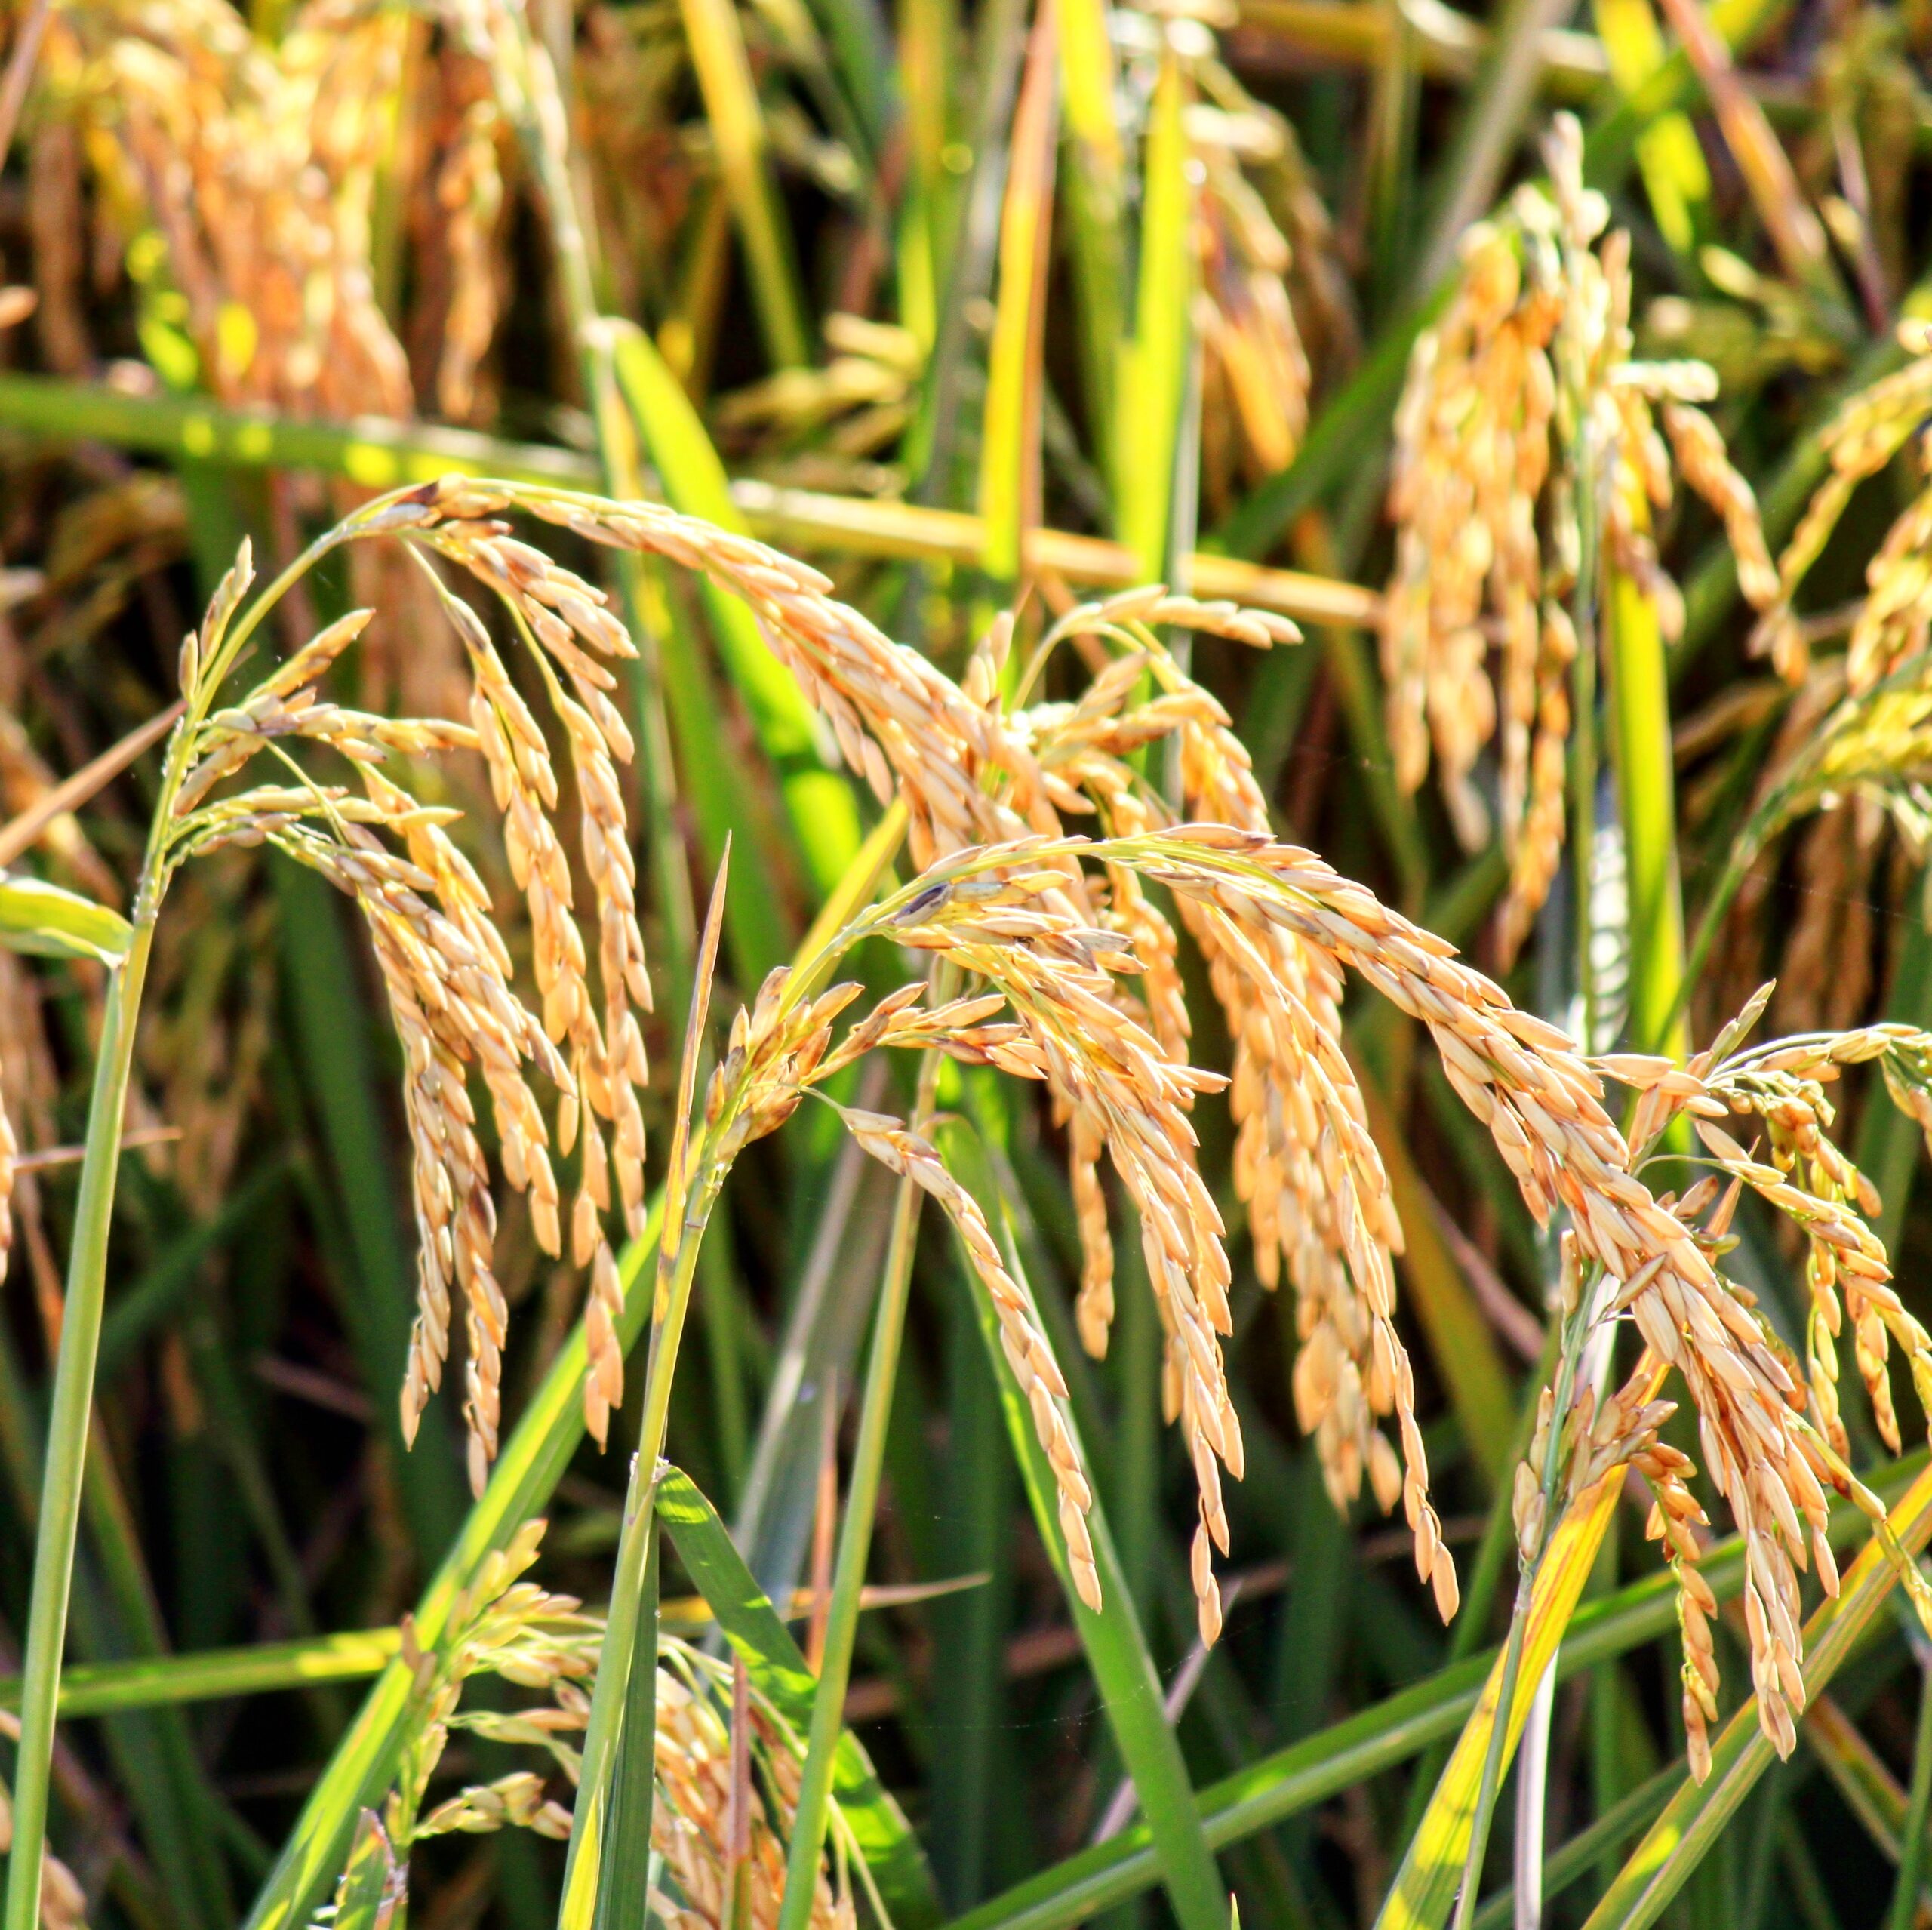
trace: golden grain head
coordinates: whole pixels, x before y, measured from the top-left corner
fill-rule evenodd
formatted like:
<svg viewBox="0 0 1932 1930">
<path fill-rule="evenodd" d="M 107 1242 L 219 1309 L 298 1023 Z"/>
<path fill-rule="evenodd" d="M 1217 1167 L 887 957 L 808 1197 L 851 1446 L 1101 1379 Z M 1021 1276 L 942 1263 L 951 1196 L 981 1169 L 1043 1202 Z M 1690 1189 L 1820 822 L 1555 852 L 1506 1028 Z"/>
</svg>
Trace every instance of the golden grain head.
<svg viewBox="0 0 1932 1930">
<path fill-rule="evenodd" d="M 1482 755 L 1500 731 L 1495 790 L 1512 877 L 1500 925 L 1506 960 L 1516 955 L 1553 882 L 1564 836 L 1563 777 L 1569 730 L 1568 667 L 1579 644 L 1567 612 L 1583 548 L 1579 516 L 1591 518 L 1591 544 L 1642 590 L 1667 639 L 1682 629 L 1683 599 L 1658 561 L 1650 519 L 1672 502 L 1673 473 L 1710 504 L 1724 524 L 1748 601 L 1768 609 L 1779 592 L 1752 490 L 1730 461 L 1716 425 L 1694 405 L 1715 395 L 1715 376 L 1701 362 L 1641 363 L 1632 355 L 1628 236 L 1607 230 L 1607 205 L 1582 183 L 1580 134 L 1570 116 L 1557 115 L 1546 146 L 1551 186 L 1520 189 L 1506 217 L 1474 228 L 1464 242 L 1461 279 L 1443 321 L 1417 339 L 1398 415 L 1388 510 L 1397 528 L 1395 568 L 1385 596 L 1381 645 L 1390 738 L 1399 783 L 1416 790 L 1432 757 L 1453 823 L 1466 847 L 1478 849 L 1490 835 L 1491 812 L 1479 780 Z M 1583 423 L 1601 459 L 1587 476 L 1576 470 Z"/>
<path fill-rule="evenodd" d="M 633 651 L 597 590 L 515 539 L 491 513 L 502 499 L 469 490 L 454 519 L 425 518 L 405 502 L 377 506 L 346 533 L 398 533 L 411 540 L 470 661 L 469 722 L 382 718 L 327 702 L 317 682 L 368 623 L 369 612 L 352 612 L 297 650 L 238 703 L 215 708 L 212 682 L 227 669 L 229 634 L 252 579 L 246 548 L 182 652 L 182 672 L 194 719 L 173 830 L 179 859 L 229 843 L 274 842 L 355 898 L 365 914 L 405 1051 L 405 1111 L 415 1157 L 419 1305 L 402 1396 L 405 1435 L 411 1436 L 448 1356 L 452 1285 L 461 1289 L 467 1351 L 465 1406 L 472 1483 L 479 1492 L 500 1434 L 501 1359 L 509 1315 L 492 1262 L 497 1220 L 491 1172 L 475 1132 L 468 1085 L 473 1074 L 491 1099 L 504 1178 L 526 1198 L 539 1246 L 561 1254 L 563 1211 L 551 1158 L 554 1131 L 525 1073 L 537 1072 L 558 1095 L 553 1142 L 562 1153 L 581 1144 L 572 1248 L 589 1273 L 586 1418 L 601 1441 L 623 1391 L 620 1282 L 601 1222 L 614 1202 L 632 1233 L 643 1225 L 645 1137 L 638 1091 L 648 1076 L 638 1008 L 649 1009 L 650 987 L 637 917 L 635 863 L 616 765 L 632 756 L 630 734 L 609 700 L 610 662 Z M 423 806 L 389 774 L 403 759 L 480 750 L 500 811 L 512 872 L 529 912 L 539 1013 L 523 1003 L 487 891 L 448 833 L 455 813 Z M 475 611 L 435 574 L 435 553 L 494 589 L 538 666 L 573 762 L 583 870 L 596 935 L 595 979 L 556 818 L 559 795 L 549 743 Z M 291 740 L 327 746 L 361 772 L 361 796 L 306 779 L 287 757 Z M 288 767 L 297 783 L 229 792 L 223 787 L 265 753 Z"/>
<path fill-rule="evenodd" d="M 1828 1136 L 1836 1116 L 1828 1093 L 1844 1067 L 1878 1060 L 1901 1109 L 1923 1123 L 1927 1040 L 1909 1026 L 1881 1025 L 1745 1047 L 1742 1042 L 1770 999 L 1767 985 L 1713 1044 L 1680 1067 L 1663 1058 L 1618 1054 L 1593 1063 L 1638 1094 L 1632 1133 L 1641 1153 L 1656 1147 L 1675 1116 L 1685 1115 L 1715 1171 L 1670 1207 L 1718 1291 L 1693 1298 L 1657 1274 L 1626 1283 L 1612 1306 L 1633 1316 L 1654 1354 L 1681 1371 L 1697 1404 L 1705 1470 L 1736 1517 L 1747 1549 L 1745 1607 L 1761 1725 L 1780 1753 L 1789 1754 L 1804 1702 L 1798 1577 L 1814 1560 L 1828 1594 L 1837 1592 L 1837 1568 L 1826 1538 L 1831 1491 L 1847 1494 L 1868 1514 L 1878 1507 L 1851 1473 L 1838 1395 L 1838 1340 L 1849 1315 L 1855 1358 L 1878 1430 L 1895 1453 L 1901 1445 L 1886 1363 L 1894 1344 L 1905 1354 L 1922 1405 L 1932 1415 L 1932 1339 L 1897 1297 L 1884 1249 L 1868 1222 L 1880 1206 L 1876 1191 Z M 1719 1271 L 1739 1194 L 1749 1190 L 1795 1227 L 1804 1239 L 1808 1307 L 1804 1361 L 1791 1359 L 1748 1294 Z M 1703 1726 L 1715 1714 L 1718 1673 L 1702 1587 L 1685 1579 L 1697 1550 L 1687 1523 L 1700 1521 L 1682 1483 L 1690 1467 L 1653 1443 L 1631 1460 L 1651 1481 L 1657 1504 L 1651 1523 L 1679 1574 L 1684 1649 L 1685 1718 L 1699 1773 L 1709 1766 Z"/>
</svg>

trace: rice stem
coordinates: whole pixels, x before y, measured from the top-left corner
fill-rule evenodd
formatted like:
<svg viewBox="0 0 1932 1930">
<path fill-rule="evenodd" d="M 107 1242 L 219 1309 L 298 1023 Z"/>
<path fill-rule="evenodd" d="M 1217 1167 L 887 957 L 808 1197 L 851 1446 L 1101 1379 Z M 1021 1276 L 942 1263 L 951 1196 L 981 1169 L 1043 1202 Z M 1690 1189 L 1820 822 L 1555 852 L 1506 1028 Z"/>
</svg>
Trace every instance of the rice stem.
<svg viewBox="0 0 1932 1930">
<path fill-rule="evenodd" d="M 137 908 L 134 934 L 125 959 L 113 974 L 96 1066 L 65 1297 L 43 1478 L 23 1680 L 13 1842 L 8 1863 L 4 1918 L 7 1930 L 38 1930 L 56 1714 L 91 1416 L 94 1372 L 103 1315 L 108 1245 L 140 1005 L 152 943 L 156 903 L 151 860 Z"/>
<path fill-rule="evenodd" d="M 835 1561 L 823 1655 L 788 1858 L 785 1893 L 777 1930 L 805 1930 L 811 1919 L 819 1864 L 828 1820 L 834 1755 L 841 1735 L 860 1606 L 883 1469 L 893 1395 L 905 1324 L 921 1198 L 918 1184 L 909 1176 L 902 1177 L 897 1191 L 860 1411 L 860 1421 Z M 921 1064 L 912 1129 L 923 1137 L 930 1131 L 935 1104 L 940 1056 L 928 1053 Z M 936 1006 L 954 994 L 953 971 L 937 965 L 931 1002 Z"/>
</svg>

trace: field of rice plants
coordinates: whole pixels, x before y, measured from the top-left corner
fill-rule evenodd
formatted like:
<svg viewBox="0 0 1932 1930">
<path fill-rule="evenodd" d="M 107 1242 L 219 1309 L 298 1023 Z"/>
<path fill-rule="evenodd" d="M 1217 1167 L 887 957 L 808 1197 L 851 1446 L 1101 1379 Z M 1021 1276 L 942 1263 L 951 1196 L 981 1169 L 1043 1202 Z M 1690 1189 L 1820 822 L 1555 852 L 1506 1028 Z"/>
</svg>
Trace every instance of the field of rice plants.
<svg viewBox="0 0 1932 1930">
<path fill-rule="evenodd" d="M 1932 1922 L 1932 7 L 1909 0 L 6 0 L 0 48 L 0 1930 L 1911 1930 Z"/>
</svg>

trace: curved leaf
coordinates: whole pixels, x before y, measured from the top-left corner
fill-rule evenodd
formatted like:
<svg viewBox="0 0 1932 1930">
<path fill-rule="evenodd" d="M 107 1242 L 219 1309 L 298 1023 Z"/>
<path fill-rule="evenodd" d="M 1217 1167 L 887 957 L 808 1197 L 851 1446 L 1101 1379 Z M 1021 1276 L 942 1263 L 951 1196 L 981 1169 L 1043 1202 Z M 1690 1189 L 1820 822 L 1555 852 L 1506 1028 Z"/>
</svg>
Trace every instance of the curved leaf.
<svg viewBox="0 0 1932 1930">
<path fill-rule="evenodd" d="M 60 887 L 29 876 L 0 877 L 0 944 L 15 952 L 57 957 L 90 959 L 110 968 L 118 966 L 127 955 L 134 928 L 118 912 Z"/>
</svg>

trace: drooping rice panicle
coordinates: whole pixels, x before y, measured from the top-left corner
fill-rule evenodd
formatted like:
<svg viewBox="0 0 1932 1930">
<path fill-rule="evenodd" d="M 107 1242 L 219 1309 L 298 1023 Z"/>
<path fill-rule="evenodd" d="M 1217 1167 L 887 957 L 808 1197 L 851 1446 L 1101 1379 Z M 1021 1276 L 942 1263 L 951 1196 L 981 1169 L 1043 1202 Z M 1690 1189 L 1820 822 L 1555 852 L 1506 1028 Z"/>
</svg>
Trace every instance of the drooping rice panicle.
<svg viewBox="0 0 1932 1930">
<path fill-rule="evenodd" d="M 491 1262 L 497 1220 L 488 1165 L 475 1134 L 466 1084 L 474 1069 L 492 1100 L 504 1177 L 527 1198 L 539 1246 L 553 1254 L 562 1250 L 561 1203 L 549 1153 L 551 1133 L 520 1070 L 529 1064 L 558 1088 L 559 1149 L 568 1153 L 588 1111 L 571 1242 L 576 1264 L 589 1269 L 593 1369 L 585 1398 L 599 1438 L 623 1391 L 612 1301 L 617 1270 L 600 1219 L 612 1199 L 600 1116 L 613 1133 L 618 1197 L 633 1228 L 643 1214 L 642 1038 L 632 1005 L 649 1001 L 624 807 L 612 759 L 631 754 L 629 735 L 605 695 L 611 674 L 574 641 L 580 634 L 605 657 L 629 654 L 629 639 L 603 611 L 601 592 L 531 559 L 494 528 L 468 531 L 455 558 L 499 592 L 537 649 L 573 750 L 584 854 L 597 913 L 602 1023 L 592 1004 L 586 949 L 573 913 L 573 885 L 553 817 L 559 798 L 547 742 L 474 610 L 436 583 L 472 663 L 471 723 L 380 718 L 324 701 L 315 684 L 363 631 L 369 612 L 352 612 L 272 670 L 240 703 L 205 711 L 176 802 L 177 858 L 232 843 L 273 841 L 356 897 L 368 920 L 409 1066 L 405 1101 L 415 1153 L 420 1304 L 403 1398 L 405 1436 L 411 1437 L 448 1355 L 452 1283 L 464 1294 L 470 1476 L 478 1491 L 497 1445 L 507 1308 Z M 510 866 L 531 910 L 541 1025 L 512 988 L 512 960 L 481 879 L 447 835 L 448 811 L 426 810 L 379 768 L 386 760 L 480 749 L 504 820 Z M 259 755 L 295 738 L 328 746 L 361 770 L 363 796 L 312 783 L 221 790 Z M 246 554 L 182 652 L 184 688 L 194 696 L 222 665 L 223 640 L 250 582 Z M 409 854 L 398 859 L 377 834 L 392 836 Z M 577 694 L 570 695 L 550 666 L 560 665 Z"/>
<path fill-rule="evenodd" d="M 938 951 L 1005 996 L 1017 1028 L 963 1027 L 956 1048 L 1045 1082 L 1072 1122 L 1083 1220 L 1105 1227 L 1092 1160 L 1103 1146 L 1136 1208 L 1164 1335 L 1164 1404 L 1189 1443 L 1201 1501 L 1195 1568 L 1204 1634 L 1220 1622 L 1210 1550 L 1228 1546 L 1218 1469 L 1239 1474 L 1244 1456 L 1220 1360 L 1229 1277 L 1218 1214 L 1198 1174 L 1189 1110 L 1219 1082 L 1185 1066 L 1166 920 L 1131 876 L 1164 885 L 1203 949 L 1237 1044 L 1234 1101 L 1246 1149 L 1237 1171 L 1266 1249 L 1287 1257 L 1300 1299 L 1297 1399 L 1340 1501 L 1367 1475 L 1385 1506 L 1402 1497 L 1421 1572 L 1447 1614 L 1458 1589 L 1432 1504 L 1410 1367 L 1394 1326 L 1392 1254 L 1401 1238 L 1339 1035 L 1342 971 L 1352 967 L 1429 1028 L 1454 1086 L 1489 1127 L 1539 1219 L 1567 1208 L 1583 1254 L 1618 1279 L 1660 1364 L 1678 1368 L 1729 1457 L 1720 1482 L 1748 1536 L 1778 1515 L 1773 1492 L 1821 1507 L 1812 1445 L 1783 1421 L 1796 1378 L 1681 1224 L 1628 1171 L 1628 1150 L 1598 1104 L 1598 1084 L 1560 1033 L 1512 1008 L 1492 985 L 1307 854 L 1275 844 L 1244 753 L 1219 709 L 1153 641 L 1151 623 L 1183 623 L 1262 642 L 1279 634 L 1243 613 L 1145 591 L 1085 608 L 1063 626 L 1130 648 L 1081 703 L 1013 712 L 969 695 L 826 595 L 824 579 L 762 547 L 648 506 L 609 505 L 559 492 L 445 482 L 399 495 L 375 516 L 489 583 L 582 697 L 599 689 L 579 639 L 604 655 L 622 654 L 592 593 L 509 535 L 497 513 L 512 500 L 603 543 L 648 551 L 703 570 L 750 600 L 771 639 L 874 783 L 905 799 L 921 849 L 949 878 L 979 845 L 1005 845 L 1023 871 L 936 886 L 891 923 L 896 939 Z M 718 1162 L 789 1114 L 827 1054 L 840 996 L 794 1007 L 781 974 L 740 1020 L 708 1101 Z M 472 1255 L 472 1426 L 488 1435 L 497 1325 L 479 1247 Z M 1761 1551 L 1766 1684 L 1797 1651 L 1789 1579 Z M 1171 741 L 1179 810 L 1136 775 L 1127 753 Z M 605 1037 L 586 1001 L 552 1017 L 594 1072 Z M 1089 1251 L 1081 1322 L 1091 1344 L 1103 1339 L 1106 1271 L 1097 1241 Z M 1066 813 L 1094 810 L 1116 835 L 1091 849 L 1056 838 Z M 1041 1436 L 1054 1453 L 1051 1356 L 1021 1347 L 1045 1399 Z M 871 1137 L 906 1172 L 939 1174 L 883 1125 Z M 492 768 L 540 785 L 543 769 L 503 738 Z M 450 1192 L 488 1198 L 457 1134 Z M 1146 974 L 1143 943 L 1157 968 L 1144 1002 L 1116 983 Z M 1657 383 L 1641 371 L 1617 390 L 1619 408 Z M 1063 1487 L 1077 1550 L 1078 1473 Z M 448 1319 L 433 1310 L 422 1373 Z M 1399 1457 L 1373 1422 L 1395 1420 Z M 1129 700 L 1142 674 L 1153 677 L 1152 698 Z"/>
<path fill-rule="evenodd" d="M 1418 789 L 1432 755 L 1457 836 L 1473 851 L 1488 836 L 1491 816 L 1476 780 L 1479 759 L 1500 728 L 1497 788 L 1512 878 L 1500 925 L 1506 959 L 1514 959 L 1554 880 L 1563 841 L 1564 752 L 1571 722 L 1565 684 L 1578 642 L 1565 610 L 1585 549 L 1577 518 L 1595 517 L 1589 546 L 1642 588 L 1667 639 L 1682 629 L 1682 598 L 1660 564 L 1648 519 L 1670 505 L 1675 472 L 1717 511 L 1734 550 L 1747 601 L 1765 608 L 1778 595 L 1752 491 L 1730 461 L 1718 429 L 1694 405 L 1716 394 L 1715 374 L 1700 362 L 1642 362 L 1635 356 L 1629 235 L 1608 230 L 1608 204 L 1583 183 L 1581 133 L 1572 117 L 1557 115 L 1546 146 L 1550 185 L 1519 189 L 1504 213 L 1470 229 L 1462 242 L 1462 274 L 1447 315 L 1417 339 L 1398 420 L 1389 508 L 1397 528 L 1396 568 L 1384 600 L 1382 654 L 1391 741 L 1402 787 Z"/>
<path fill-rule="evenodd" d="M 412 401 L 407 359 L 375 297 L 368 206 L 389 134 L 389 106 L 399 80 L 408 24 L 399 14 L 341 0 L 320 0 L 298 11 L 279 47 L 267 51 L 233 8 L 213 0 L 171 0 L 165 7 L 118 3 L 56 10 L 46 51 L 90 136 L 85 152 L 122 206 L 146 206 L 183 300 L 203 380 L 224 400 L 271 404 L 300 415 L 408 414 Z"/>
<path fill-rule="evenodd" d="M 1878 1431 L 1894 1453 L 1901 1444 L 1886 1366 L 1893 1341 L 1905 1353 L 1921 1406 L 1932 1418 L 1932 1336 L 1906 1310 L 1890 1282 L 1890 1265 L 1869 1219 L 1879 1210 L 1877 1192 L 1828 1137 L 1835 1113 L 1824 1091 L 1844 1067 L 1879 1060 L 1894 1098 L 1918 1122 L 1927 1117 L 1927 1039 L 1912 1027 L 1887 1023 L 1737 1048 L 1771 996 L 1767 985 L 1709 1048 L 1681 1066 L 1640 1055 L 1614 1055 L 1595 1063 L 1640 1094 L 1632 1133 L 1639 1147 L 1652 1147 L 1675 1114 L 1685 1112 L 1717 1170 L 1672 1206 L 1735 1304 L 1754 1321 L 1768 1355 L 1782 1359 L 1785 1351 L 1748 1293 L 1715 1270 L 1734 1242 L 1728 1231 L 1740 1190 L 1752 1191 L 1803 1234 L 1808 1300 L 1805 1362 L 1789 1361 L 1783 1403 L 1770 1408 L 1694 1305 L 1687 1310 L 1682 1370 L 1698 1406 L 1705 1467 L 1746 1536 L 1746 1610 L 1761 1722 L 1782 1753 L 1789 1754 L 1804 1705 L 1797 1575 L 1814 1559 L 1829 1594 L 1837 1592 L 1837 1566 L 1825 1538 L 1827 1489 L 1836 1488 L 1869 1513 L 1877 1505 L 1853 1473 L 1839 1406 L 1838 1346 L 1845 1316 L 1850 1314 L 1855 1358 Z M 1683 1525 L 1694 1518 L 1677 1469 L 1670 1483 L 1654 1483 L 1662 1517 L 1653 1516 L 1684 1589 L 1685 1722 L 1693 1737 L 1694 1765 L 1709 1770 L 1703 1725 L 1715 1716 L 1718 1666 L 1704 1624 L 1709 1611 L 1684 1572 L 1695 1547 Z M 1716 1122 L 1737 1115 L 1766 1144 L 1764 1158 Z M 1657 1322 L 1637 1301 L 1629 1307 L 1652 1346 Z"/>
<path fill-rule="evenodd" d="M 1837 527 L 1860 484 L 1884 469 L 1932 415 L 1932 328 L 1913 319 L 1898 324 L 1899 340 L 1912 359 L 1903 368 L 1859 392 L 1841 408 L 1821 438 L 1830 466 L 1777 561 L 1777 597 L 1765 608 L 1751 640 L 1753 652 L 1767 655 L 1787 683 L 1800 684 L 1809 666 L 1809 651 L 1792 601 Z M 1927 541 L 1926 497 L 1922 494 L 1900 516 L 1866 569 L 1869 595 L 1859 611 L 1847 660 L 1854 689 L 1867 688 L 1924 645 L 1929 614 L 1924 605 L 1923 570 L 1916 564 Z"/>
</svg>

